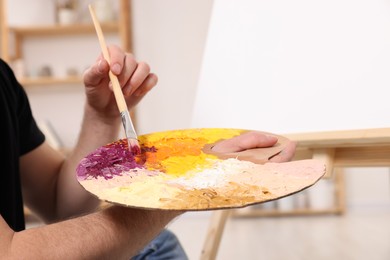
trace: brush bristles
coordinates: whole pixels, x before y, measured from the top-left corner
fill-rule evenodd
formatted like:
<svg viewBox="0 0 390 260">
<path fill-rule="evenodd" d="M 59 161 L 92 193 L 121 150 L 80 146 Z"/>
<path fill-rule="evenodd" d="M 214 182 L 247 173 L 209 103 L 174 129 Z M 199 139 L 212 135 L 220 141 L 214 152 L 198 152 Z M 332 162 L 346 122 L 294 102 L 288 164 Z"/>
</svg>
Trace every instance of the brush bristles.
<svg viewBox="0 0 390 260">
<path fill-rule="evenodd" d="M 135 155 L 137 155 L 141 153 L 141 151 L 139 143 L 137 139 L 135 139 L 129 138 L 128 141 L 128 145 L 131 152 Z"/>
</svg>

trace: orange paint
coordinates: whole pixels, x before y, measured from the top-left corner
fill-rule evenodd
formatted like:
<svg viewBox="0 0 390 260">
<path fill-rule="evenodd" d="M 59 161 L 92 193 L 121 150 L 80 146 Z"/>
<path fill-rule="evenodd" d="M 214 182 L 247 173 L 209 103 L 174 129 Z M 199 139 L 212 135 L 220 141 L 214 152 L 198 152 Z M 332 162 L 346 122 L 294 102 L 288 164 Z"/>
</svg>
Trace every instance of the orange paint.
<svg viewBox="0 0 390 260">
<path fill-rule="evenodd" d="M 206 167 L 210 164 L 210 160 L 218 160 L 217 156 L 203 153 L 202 148 L 207 144 L 213 143 L 221 139 L 226 139 L 240 134 L 243 131 L 231 129 L 197 129 L 193 130 L 184 130 L 170 131 L 168 136 L 167 132 L 163 132 L 141 136 L 140 141 L 141 146 L 148 147 L 155 147 L 157 151 L 149 152 L 144 152 L 142 160 L 146 168 L 152 170 L 158 170 L 168 174 L 181 175 L 192 170 L 200 170 Z"/>
</svg>

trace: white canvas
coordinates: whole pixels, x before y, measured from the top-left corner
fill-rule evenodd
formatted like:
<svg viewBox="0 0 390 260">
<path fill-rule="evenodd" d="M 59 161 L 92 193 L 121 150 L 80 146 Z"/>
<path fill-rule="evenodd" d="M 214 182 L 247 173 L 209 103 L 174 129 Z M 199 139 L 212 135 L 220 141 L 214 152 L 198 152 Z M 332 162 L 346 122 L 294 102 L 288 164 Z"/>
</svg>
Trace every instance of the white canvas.
<svg viewBox="0 0 390 260">
<path fill-rule="evenodd" d="M 386 1 L 370 0 L 341 0 L 320 1 L 298 0 L 294 1 L 284 0 L 275 1 L 259 0 L 215 0 L 195 102 L 192 121 L 192 127 L 229 127 L 260 130 L 281 133 L 384 127 L 390 127 L 390 4 Z"/>
</svg>

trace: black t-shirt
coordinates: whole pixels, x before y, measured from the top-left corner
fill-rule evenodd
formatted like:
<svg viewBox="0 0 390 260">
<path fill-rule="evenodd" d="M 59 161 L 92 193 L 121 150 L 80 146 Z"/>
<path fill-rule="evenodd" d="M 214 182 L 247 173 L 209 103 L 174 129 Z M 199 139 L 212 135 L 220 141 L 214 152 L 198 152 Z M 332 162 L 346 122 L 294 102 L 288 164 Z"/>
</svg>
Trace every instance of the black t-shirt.
<svg viewBox="0 0 390 260">
<path fill-rule="evenodd" d="M 13 73 L 9 67 L 4 61 L 0 60 L 0 150 L 0 213 L 11 228 L 17 232 L 25 228 L 19 169 L 19 157 L 42 144 L 44 140 L 44 136 L 37 126 L 32 115 L 28 99 L 24 90 L 17 81 Z"/>
</svg>

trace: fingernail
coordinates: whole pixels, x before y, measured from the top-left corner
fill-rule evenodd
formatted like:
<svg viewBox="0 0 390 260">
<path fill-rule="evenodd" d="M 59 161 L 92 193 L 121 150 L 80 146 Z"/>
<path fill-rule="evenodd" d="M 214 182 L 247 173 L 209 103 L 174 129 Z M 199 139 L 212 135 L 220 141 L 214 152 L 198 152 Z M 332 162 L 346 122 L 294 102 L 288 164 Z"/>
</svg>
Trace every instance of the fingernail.
<svg viewBox="0 0 390 260">
<path fill-rule="evenodd" d="M 270 135 L 266 135 L 267 140 L 272 141 L 276 141 L 278 138 L 274 136 Z"/>
<path fill-rule="evenodd" d="M 120 65 L 116 63 L 116 64 L 113 65 L 111 69 L 113 73 L 117 75 L 120 74 L 121 70 L 121 66 Z"/>
</svg>

